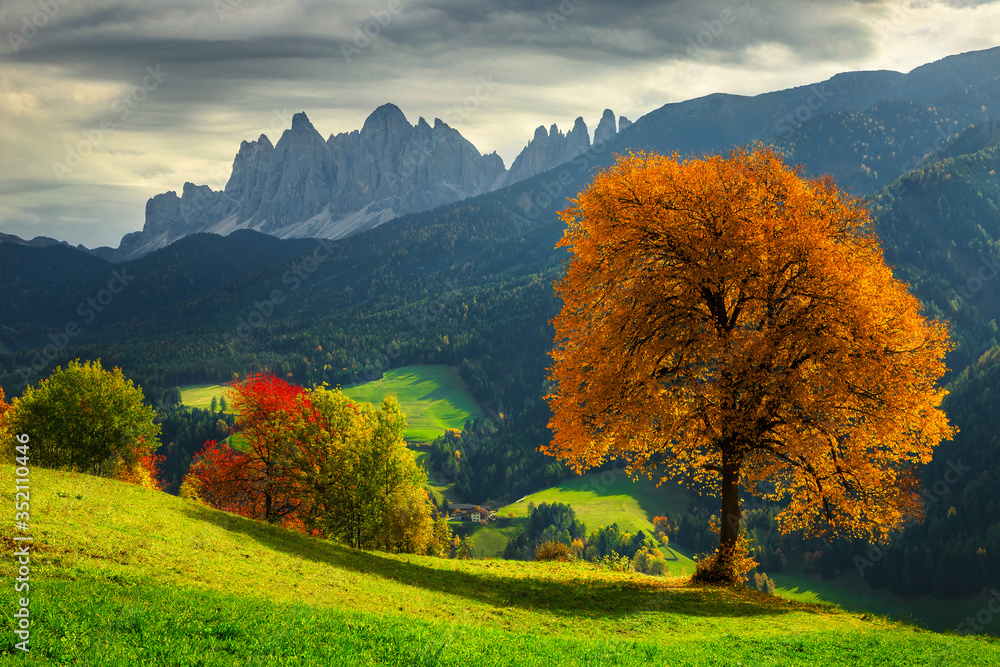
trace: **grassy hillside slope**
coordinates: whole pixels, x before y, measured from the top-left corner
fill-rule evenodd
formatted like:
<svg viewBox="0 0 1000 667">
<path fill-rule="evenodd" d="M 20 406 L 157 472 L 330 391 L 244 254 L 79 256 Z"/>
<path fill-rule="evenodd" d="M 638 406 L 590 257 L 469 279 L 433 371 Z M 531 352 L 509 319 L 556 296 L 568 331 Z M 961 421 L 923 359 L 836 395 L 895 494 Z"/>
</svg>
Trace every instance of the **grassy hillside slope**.
<svg viewBox="0 0 1000 667">
<path fill-rule="evenodd" d="M 503 508 L 501 512 L 513 511 L 517 516 L 527 516 L 528 503 L 559 502 L 570 504 L 585 523 L 588 531 L 615 522 L 625 531 L 643 530 L 652 533 L 652 518 L 667 511 L 676 516 L 681 515 L 689 506 L 692 498 L 680 486 L 673 484 L 657 487 L 647 480 L 632 482 L 624 474 L 604 473 L 590 473 L 528 496 L 518 502 Z M 789 600 L 834 605 L 861 613 L 873 613 L 907 621 L 938 631 L 954 629 L 967 616 L 973 616 L 987 604 L 985 599 L 956 598 L 944 600 L 926 596 L 910 598 L 871 588 L 853 569 L 832 580 L 790 572 L 770 573 L 777 585 L 777 594 Z M 477 554 L 502 556 L 509 535 L 522 529 L 524 525 L 507 529 L 479 528 L 474 531 Z M 671 563 L 671 571 L 687 575 L 693 574 L 695 565 L 691 551 L 672 543 L 670 547 L 679 560 Z"/>
<path fill-rule="evenodd" d="M 31 656 L 36 664 L 277 665 L 749 665 L 994 665 L 1000 661 L 1000 647 L 990 640 L 933 634 L 873 617 L 861 617 L 826 607 L 793 603 L 751 592 L 740 593 L 690 586 L 685 579 L 664 580 L 640 575 L 599 572 L 586 565 L 452 560 L 362 552 L 213 510 L 173 496 L 83 475 L 33 469 L 31 473 Z M 15 605 L 13 558 L 0 561 L 0 607 L 9 624 Z M 8 631 L 0 644 L 0 664 L 21 664 Z M 11 467 L 3 466 L 0 476 L 6 502 L 13 504 Z M 5 548 L 13 546 L 13 528 L 8 521 L 0 529 Z"/>
<path fill-rule="evenodd" d="M 979 598 L 961 598 L 941 599 L 928 595 L 913 598 L 896 595 L 883 589 L 873 589 L 854 571 L 849 571 L 829 580 L 824 580 L 815 574 L 779 573 L 772 576 L 776 584 L 776 593 L 784 598 L 801 602 L 835 604 L 846 610 L 881 615 L 909 622 L 931 630 L 946 632 L 960 626 L 967 617 L 975 617 L 981 609 L 988 608 L 990 593 L 986 592 Z M 983 633 L 997 635 L 996 621 L 983 627 Z"/>
</svg>

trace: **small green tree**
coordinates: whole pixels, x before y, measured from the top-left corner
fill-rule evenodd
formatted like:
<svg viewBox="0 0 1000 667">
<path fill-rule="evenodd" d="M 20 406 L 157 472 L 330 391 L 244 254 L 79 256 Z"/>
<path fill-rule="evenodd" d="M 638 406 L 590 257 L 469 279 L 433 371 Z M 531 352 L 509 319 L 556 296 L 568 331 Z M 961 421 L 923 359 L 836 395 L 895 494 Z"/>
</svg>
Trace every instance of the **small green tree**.
<svg viewBox="0 0 1000 667">
<path fill-rule="evenodd" d="M 63 370 L 60 366 L 46 379 L 41 380 L 36 387 L 28 387 L 22 396 L 14 400 L 7 420 L 10 433 L 26 433 L 31 437 L 33 462 L 44 467 L 64 469 L 111 477 L 136 468 L 144 458 L 148 458 L 158 445 L 160 426 L 154 422 L 155 410 L 146 404 L 142 390 L 126 379 L 119 368 L 108 371 L 103 369 L 99 360 L 84 363 L 74 360 Z"/>
<path fill-rule="evenodd" d="M 474 558 L 475 548 L 472 535 L 460 540 L 456 549 L 455 558 L 458 559 L 470 559 Z"/>
<path fill-rule="evenodd" d="M 647 563 L 647 574 L 655 576 L 665 576 L 669 575 L 669 567 L 666 561 L 660 558 L 652 558 Z"/>
<path fill-rule="evenodd" d="M 390 499 L 389 512 L 386 523 L 386 532 L 381 541 L 385 549 L 394 552 L 417 553 L 426 553 L 432 546 L 434 539 L 434 522 L 431 516 L 429 499 L 425 490 L 411 485 L 400 485 L 394 492 Z"/>
<path fill-rule="evenodd" d="M 218 408 L 218 400 L 216 396 L 213 396 L 211 400 L 210 409 L 211 412 L 213 413 L 217 412 Z"/>
<path fill-rule="evenodd" d="M 413 452 L 407 448 L 403 439 L 406 422 L 395 395 L 387 395 L 379 407 L 352 401 L 339 391 L 316 387 L 311 392 L 312 403 L 326 421 L 329 438 L 312 444 L 299 468 L 308 472 L 308 478 L 303 480 L 304 487 L 313 489 L 315 502 L 314 523 L 326 534 L 346 542 L 355 548 L 423 552 L 428 549 L 433 538 L 432 506 L 422 490 L 427 476 L 416 462 Z"/>
<path fill-rule="evenodd" d="M 439 557 L 448 557 L 451 548 L 453 535 L 452 531 L 445 517 L 439 515 L 434 522 L 433 531 L 433 538 L 427 549 L 427 555 Z"/>
</svg>

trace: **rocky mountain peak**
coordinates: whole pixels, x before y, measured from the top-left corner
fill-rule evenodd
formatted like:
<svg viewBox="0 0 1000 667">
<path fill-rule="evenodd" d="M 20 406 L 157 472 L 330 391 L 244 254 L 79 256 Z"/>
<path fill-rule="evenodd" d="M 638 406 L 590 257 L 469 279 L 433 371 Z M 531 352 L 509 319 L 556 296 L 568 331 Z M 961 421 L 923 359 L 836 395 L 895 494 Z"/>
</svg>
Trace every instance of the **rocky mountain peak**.
<svg viewBox="0 0 1000 667">
<path fill-rule="evenodd" d="M 566 148 L 567 154 L 576 155 L 585 151 L 590 147 L 589 132 L 587 126 L 582 117 L 578 117 L 575 121 L 573 128 L 566 134 Z"/>
<path fill-rule="evenodd" d="M 274 145 L 264 134 L 255 141 L 241 141 L 225 191 L 217 192 L 208 187 L 185 182 L 180 197 L 175 191 L 155 196 L 147 204 L 144 230 L 125 236 L 115 259 L 128 259 L 162 247 L 186 235 L 199 232 L 225 234 L 249 228 L 284 238 L 295 237 L 339 238 L 369 228 L 402 214 L 424 210 L 496 189 L 507 172 L 498 154 L 483 155 L 456 130 L 436 118 L 432 128 L 423 117 L 413 127 L 396 104 L 385 104 L 372 111 L 360 130 L 331 135 L 325 142 L 304 111 L 293 115 L 291 125 Z M 565 137 L 553 126 L 553 135 L 565 142 Z"/>
<path fill-rule="evenodd" d="M 300 112 L 293 115 L 290 131 L 294 134 L 302 133 L 319 134 L 308 118 L 307 114 L 304 112 Z"/>
<path fill-rule="evenodd" d="M 587 151 L 591 145 L 588 129 L 582 117 L 577 117 L 572 128 L 565 136 L 554 123 L 547 132 L 543 125 L 537 128 L 532 139 L 515 160 L 503 181 L 505 185 L 520 181 L 560 165 Z M 611 109 L 605 109 L 594 135 L 594 145 L 611 139 L 617 135 L 615 117 Z M 630 123 L 625 118 L 626 128 Z"/>
<path fill-rule="evenodd" d="M 594 144 L 601 144 L 611 140 L 617 134 L 615 116 L 611 109 L 605 109 L 601 119 L 594 133 Z"/>
<path fill-rule="evenodd" d="M 400 108 L 393 104 L 387 103 L 376 108 L 368 117 L 362 127 L 361 134 L 369 136 L 380 133 L 390 133 L 413 129 Z"/>
</svg>

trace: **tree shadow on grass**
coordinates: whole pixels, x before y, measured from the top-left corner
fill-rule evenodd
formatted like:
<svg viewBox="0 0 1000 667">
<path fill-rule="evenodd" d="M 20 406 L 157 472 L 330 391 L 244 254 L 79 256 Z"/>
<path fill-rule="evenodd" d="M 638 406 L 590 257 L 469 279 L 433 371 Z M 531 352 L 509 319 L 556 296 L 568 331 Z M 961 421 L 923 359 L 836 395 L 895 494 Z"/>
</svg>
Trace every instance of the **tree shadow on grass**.
<svg viewBox="0 0 1000 667">
<path fill-rule="evenodd" d="M 722 617 L 774 616 L 800 611 L 819 613 L 818 609 L 759 594 L 753 591 L 738 592 L 683 584 L 672 588 L 659 579 L 589 578 L 586 569 L 567 570 L 565 579 L 513 575 L 505 570 L 503 561 L 494 561 L 495 567 L 484 564 L 473 571 L 449 569 L 449 561 L 442 559 L 440 568 L 381 553 L 356 550 L 332 541 L 315 538 L 202 506 L 192 506 L 183 510 L 193 519 L 212 523 L 248 537 L 267 549 L 431 591 L 458 596 L 498 607 L 516 607 L 578 618 L 615 619 L 655 611 L 678 613 L 691 616 Z"/>
</svg>

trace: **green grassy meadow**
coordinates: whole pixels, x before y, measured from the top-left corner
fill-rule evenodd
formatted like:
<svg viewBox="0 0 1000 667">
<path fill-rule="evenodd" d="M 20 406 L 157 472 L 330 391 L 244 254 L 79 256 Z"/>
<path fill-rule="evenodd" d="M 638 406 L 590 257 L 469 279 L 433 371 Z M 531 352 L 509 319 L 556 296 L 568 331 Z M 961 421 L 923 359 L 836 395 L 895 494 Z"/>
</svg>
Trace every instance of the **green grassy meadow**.
<svg viewBox="0 0 1000 667">
<path fill-rule="evenodd" d="M 616 523 L 622 531 L 635 532 L 642 530 L 652 537 L 653 533 L 652 519 L 669 511 L 673 513 L 681 513 L 689 507 L 691 498 L 680 485 L 666 483 L 658 487 L 651 481 L 645 478 L 633 481 L 621 471 L 606 471 L 602 473 L 593 473 L 566 480 L 562 484 L 537 492 L 501 509 L 502 514 L 512 511 L 516 516 L 527 516 L 529 502 L 539 506 L 542 502 L 568 504 L 573 507 L 578 518 L 584 522 L 588 533 L 595 529 Z M 694 562 L 689 554 L 677 549 L 673 544 L 669 547 L 678 560 L 670 563 L 672 573 L 677 568 L 686 575 L 694 574 Z M 672 555 L 666 552 L 668 559 Z"/>
<path fill-rule="evenodd" d="M 224 392 L 228 388 L 224 385 L 212 384 L 204 384 L 200 385 L 187 385 L 179 387 L 181 394 L 181 399 L 182 405 L 192 408 L 198 408 L 208 410 L 211 406 L 211 401 L 214 396 L 219 403 L 224 396 Z"/>
<path fill-rule="evenodd" d="M 502 528 L 494 523 L 488 526 L 461 522 L 451 522 L 452 530 L 461 537 L 472 536 L 473 540 L 475 558 L 502 558 L 508 542 L 516 537 L 527 528 L 527 517 L 518 517 L 511 524 Z"/>
<path fill-rule="evenodd" d="M 435 483 L 433 479 L 428 479 L 424 487 L 430 494 L 437 505 L 441 505 L 446 498 L 451 503 L 460 502 L 458 495 L 453 491 L 454 484 L 449 482 L 443 482 Z M 419 443 L 411 443 L 407 443 L 415 455 L 416 462 L 426 470 L 429 470 L 427 458 L 429 454 L 427 446 Z"/>
<path fill-rule="evenodd" d="M 31 653 L 27 660 L 14 647 L 16 637 L 6 631 L 0 644 L 0 664 L 171 665 L 525 665 L 733 665 L 851 665 L 855 667 L 907 665 L 995 665 L 1000 663 L 1000 647 L 994 639 L 937 634 L 877 617 L 862 616 L 826 606 L 797 603 L 753 592 L 694 586 L 685 578 L 662 578 L 597 570 L 585 563 L 531 563 L 488 560 L 463 561 L 359 551 L 225 513 L 169 495 L 100 478 L 35 468 L 31 472 Z M 15 606 L 15 560 L 9 556 L 0 561 L 0 608 L 10 624 Z M 12 468 L 4 466 L 0 475 L 4 500 L 13 504 Z M 11 548 L 15 530 L 9 521 L 0 526 L 0 539 Z"/>
<path fill-rule="evenodd" d="M 343 393 L 355 400 L 379 404 L 387 393 L 396 392 L 401 408 L 407 417 L 408 426 L 405 435 L 408 442 L 430 442 L 450 428 L 461 430 L 466 421 L 482 415 L 482 410 L 471 394 L 455 368 L 447 366 L 411 365 L 386 372 L 382 379 L 355 386 L 343 387 Z"/>
<path fill-rule="evenodd" d="M 463 526 L 460 531 L 473 535 L 477 557 L 500 558 L 508 541 L 523 529 L 529 503 L 558 502 L 570 504 L 590 530 L 616 522 L 623 531 L 643 530 L 652 535 L 652 518 L 665 512 L 681 513 L 689 506 L 691 498 L 679 484 L 665 484 L 660 487 L 645 479 L 634 482 L 621 472 L 603 472 L 570 479 L 557 486 L 532 494 L 501 509 L 503 514 L 512 511 L 519 518 L 512 527 Z M 396 391 L 409 423 L 407 437 L 413 447 L 419 441 L 432 439 L 448 428 L 461 428 L 466 420 L 482 413 L 453 368 L 444 366 L 410 366 L 388 372 L 382 380 L 348 388 L 344 391 L 354 399 L 377 403 L 387 391 Z M 911 622 L 932 630 L 944 631 L 954 628 L 964 617 L 977 612 L 983 603 L 975 600 L 940 600 L 932 597 L 911 599 L 872 589 L 851 571 L 831 580 L 791 573 L 773 575 L 779 596 L 794 601 L 837 606 L 860 613 L 873 613 Z M 181 388 L 183 403 L 188 406 L 208 408 L 212 397 L 221 398 L 224 385 L 190 385 Z M 670 544 L 671 572 L 688 577 L 694 570 L 694 561 L 686 550 Z M 439 504 L 444 498 L 456 502 L 449 485 L 428 488 Z M 427 454 L 416 447 L 418 462 Z"/>
</svg>

